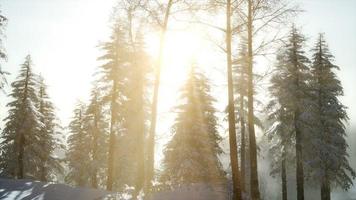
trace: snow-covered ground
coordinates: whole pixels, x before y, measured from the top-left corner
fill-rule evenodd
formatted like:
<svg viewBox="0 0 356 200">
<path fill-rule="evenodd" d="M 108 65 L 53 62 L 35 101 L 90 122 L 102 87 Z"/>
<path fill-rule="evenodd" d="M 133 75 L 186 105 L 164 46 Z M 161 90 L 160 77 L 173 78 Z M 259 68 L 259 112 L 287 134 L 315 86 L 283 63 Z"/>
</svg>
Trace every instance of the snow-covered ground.
<svg viewBox="0 0 356 200">
<path fill-rule="evenodd" d="M 3 200 L 96 200 L 103 199 L 111 193 L 101 190 L 90 189 L 86 188 L 74 188 L 67 185 L 61 184 L 53 184 L 40 182 L 36 182 L 28 180 L 18 180 L 4 179 L 0 179 L 0 199 Z"/>
<path fill-rule="evenodd" d="M 36 181 L 24 180 L 0 179 L 0 200 L 130 200 L 131 196 L 127 194 L 112 193 L 102 190 L 98 190 L 86 188 L 76 188 L 63 184 L 45 183 Z M 160 192 L 152 195 L 149 199 L 152 200 L 224 200 L 228 199 L 226 190 L 222 187 L 213 188 L 205 184 L 193 184 L 181 187 L 174 191 L 166 192 Z"/>
</svg>

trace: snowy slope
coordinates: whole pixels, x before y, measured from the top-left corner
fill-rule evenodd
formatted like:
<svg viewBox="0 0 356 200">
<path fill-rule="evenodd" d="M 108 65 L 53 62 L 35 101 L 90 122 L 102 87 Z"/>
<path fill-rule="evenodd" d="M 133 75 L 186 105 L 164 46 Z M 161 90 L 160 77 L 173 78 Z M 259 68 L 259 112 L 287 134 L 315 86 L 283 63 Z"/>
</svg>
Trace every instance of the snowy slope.
<svg viewBox="0 0 356 200">
<path fill-rule="evenodd" d="M 20 180 L 0 179 L 0 199 L 3 200 L 93 200 L 102 199 L 111 193 L 101 190 L 90 189 L 86 188 L 74 188 L 67 185 L 61 184 L 51 184 L 26 180 Z"/>
</svg>

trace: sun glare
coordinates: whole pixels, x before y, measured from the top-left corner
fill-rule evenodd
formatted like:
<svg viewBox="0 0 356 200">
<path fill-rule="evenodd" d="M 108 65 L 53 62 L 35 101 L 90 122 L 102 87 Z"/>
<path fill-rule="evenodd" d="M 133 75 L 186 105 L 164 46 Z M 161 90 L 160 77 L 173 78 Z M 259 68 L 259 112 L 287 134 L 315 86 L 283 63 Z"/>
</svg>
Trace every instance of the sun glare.
<svg viewBox="0 0 356 200">
<path fill-rule="evenodd" d="M 199 63 L 205 57 L 207 57 L 206 48 L 208 42 L 202 38 L 203 33 L 202 32 L 186 30 L 184 31 L 176 31 L 172 30 L 167 33 L 165 41 L 163 59 L 161 69 L 161 82 L 159 95 L 158 120 L 160 122 L 157 126 L 157 139 L 158 139 L 156 147 L 156 165 L 158 165 L 163 156 L 162 152 L 163 145 L 169 137 L 166 137 L 170 129 L 170 125 L 174 119 L 174 115 L 170 114 L 177 102 L 179 97 L 179 90 L 186 79 L 188 71 L 191 65 L 195 63 Z M 153 58 L 157 59 L 159 47 L 159 34 L 149 35 L 146 39 L 147 45 L 147 50 Z"/>
<path fill-rule="evenodd" d="M 199 33 L 192 31 L 171 31 L 166 35 L 162 65 L 162 84 L 169 84 L 170 86 L 180 84 L 185 79 L 187 71 L 192 63 L 196 62 L 200 56 L 199 51 L 200 53 L 204 45 L 204 41 L 199 37 Z M 153 57 L 157 58 L 158 50 L 159 49 L 158 44 L 159 37 L 157 34 L 152 36 L 148 37 L 147 41 L 148 47 L 147 47 L 149 52 Z"/>
</svg>

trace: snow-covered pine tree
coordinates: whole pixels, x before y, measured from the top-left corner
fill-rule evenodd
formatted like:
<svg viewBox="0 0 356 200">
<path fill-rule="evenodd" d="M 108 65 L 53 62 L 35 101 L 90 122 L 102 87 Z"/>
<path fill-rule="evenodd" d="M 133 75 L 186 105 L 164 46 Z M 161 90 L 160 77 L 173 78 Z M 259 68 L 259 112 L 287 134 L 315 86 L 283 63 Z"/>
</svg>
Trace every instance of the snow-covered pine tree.
<svg viewBox="0 0 356 200">
<path fill-rule="evenodd" d="M 39 155 L 41 161 L 38 167 L 38 174 L 36 175 L 37 179 L 45 182 L 54 180 L 56 175 L 63 173 L 63 168 L 61 164 L 61 160 L 54 154 L 56 150 L 64 149 L 63 142 L 61 139 L 61 127 L 58 122 L 58 120 L 55 113 L 55 109 L 47 93 L 47 87 L 44 82 L 44 79 L 41 75 L 39 78 L 38 101 L 37 105 L 40 116 L 40 121 L 44 126 L 39 129 L 41 139 L 39 140 L 40 144 L 41 150 L 38 155 Z"/>
<path fill-rule="evenodd" d="M 308 118 L 310 110 L 310 104 L 309 97 L 310 89 L 307 83 L 310 78 L 310 74 L 308 66 L 309 62 L 308 58 L 304 55 L 305 53 L 303 49 L 305 40 L 303 36 L 299 33 L 297 29 L 293 26 L 285 45 L 281 50 L 277 57 L 277 63 L 275 67 L 275 74 L 271 80 L 271 86 L 269 89 L 273 98 L 273 99 L 269 106 L 272 111 L 270 114 L 270 119 L 275 121 L 270 133 L 270 140 L 274 141 L 273 146 L 271 148 L 272 153 L 275 153 L 276 158 L 274 166 L 281 166 L 283 177 L 285 174 L 285 156 L 289 153 L 285 150 L 286 145 L 295 143 L 296 167 L 297 193 L 297 199 L 300 200 L 304 199 L 304 195 L 303 142 L 308 130 Z M 285 185 L 283 187 L 285 190 Z"/>
<path fill-rule="evenodd" d="M 210 87 L 207 79 L 203 74 L 198 72 L 193 67 L 186 82 L 181 91 L 181 98 L 182 104 L 176 107 L 178 113 L 172 128 L 173 136 L 165 148 L 164 152 L 163 169 L 161 176 L 162 182 L 172 188 L 194 183 L 220 184 L 224 180 L 225 176 L 220 162 L 217 156 L 223 152 L 219 146 L 220 137 L 217 130 L 217 120 L 215 116 L 215 109 L 213 105 L 214 100 L 210 93 Z"/>
<path fill-rule="evenodd" d="M 90 165 L 90 179 L 92 188 L 97 188 L 104 184 L 105 179 L 100 177 L 105 177 L 106 167 L 105 163 L 107 159 L 107 153 L 108 129 L 107 116 L 104 112 L 104 104 L 102 100 L 102 95 L 100 90 L 95 85 L 91 92 L 91 98 L 85 113 L 83 125 L 85 130 L 88 135 L 88 139 L 90 139 L 89 144 L 91 162 Z"/>
<path fill-rule="evenodd" d="M 78 102 L 74 110 L 74 114 L 72 120 L 69 125 L 69 129 L 70 135 L 67 141 L 68 145 L 68 149 L 66 155 L 66 160 L 68 164 L 69 171 L 66 177 L 66 182 L 73 184 L 77 186 L 90 186 L 90 180 L 91 176 L 90 172 L 91 162 L 90 154 L 91 152 L 89 147 L 88 149 L 88 145 L 90 145 L 90 136 L 84 126 L 84 122 L 86 107 L 82 102 Z"/>
<path fill-rule="evenodd" d="M 339 101 L 338 97 L 343 95 L 343 88 L 334 71 L 340 68 L 333 63 L 333 56 L 330 52 L 327 44 L 322 33 L 320 34 L 313 50 L 312 71 L 312 89 L 314 97 L 315 112 L 315 119 L 313 124 L 314 130 L 313 138 L 311 143 L 314 154 L 311 158 L 314 162 L 314 170 L 315 180 L 320 180 L 321 192 L 321 200 L 330 200 L 330 194 L 332 189 L 332 185 L 336 185 L 348 191 L 353 184 L 352 178 L 355 178 L 355 172 L 351 167 L 348 161 L 348 145 L 346 139 L 345 123 L 348 118 L 346 111 L 346 107 Z"/>
<path fill-rule="evenodd" d="M 283 70 L 277 70 L 273 75 L 271 79 L 271 84 L 269 88 L 270 93 L 272 98 L 268 105 L 267 104 L 268 117 L 271 127 L 267 130 L 266 134 L 269 144 L 269 152 L 271 155 L 272 160 L 271 165 L 271 170 L 270 174 L 273 176 L 280 175 L 281 177 L 282 199 L 287 200 L 287 166 L 291 164 L 295 159 L 295 149 L 289 147 L 295 146 L 295 133 L 293 123 L 294 117 L 294 113 L 292 109 L 288 108 L 283 103 L 288 101 L 289 96 L 284 96 L 283 92 L 289 89 L 287 88 L 289 87 L 285 81 L 287 73 Z"/>
<path fill-rule="evenodd" d="M 32 61 L 30 55 L 26 56 L 26 57 L 16 81 L 11 84 L 12 88 L 12 92 L 9 96 L 14 100 L 7 105 L 9 108 L 9 113 L 5 120 L 5 127 L 1 136 L 1 158 L 0 163 L 2 175 L 21 179 L 27 177 L 36 177 L 41 160 L 39 156 L 45 149 L 41 146 L 41 134 L 40 130 L 45 126 L 41 121 L 42 114 L 38 110 L 36 106 L 38 102 L 37 89 L 38 84 L 37 77 L 32 70 Z"/>
<path fill-rule="evenodd" d="M 121 24 L 118 22 L 113 25 L 111 37 L 109 41 L 101 45 L 102 50 L 104 51 L 104 55 L 103 55 L 97 59 L 104 62 L 100 67 L 101 78 L 100 79 L 100 89 L 104 92 L 103 97 L 103 101 L 108 104 L 110 116 L 109 143 L 107 165 L 107 190 L 112 190 L 115 182 L 115 174 L 120 172 L 114 172 L 117 165 L 115 159 L 118 153 L 116 145 L 119 133 L 122 133 L 122 128 L 121 124 L 122 120 L 122 109 L 122 100 L 125 99 L 122 93 L 122 87 L 124 83 L 125 71 L 127 64 L 128 53 L 127 48 L 126 37 Z"/>
<path fill-rule="evenodd" d="M 7 57 L 3 46 L 4 28 L 7 22 L 8 21 L 6 17 L 1 14 L 1 9 L 0 12 L 0 61 L 6 60 Z M 1 62 L 0 65 L 0 90 L 2 90 L 6 82 L 5 75 L 8 73 L 4 71 L 3 72 Z"/>
</svg>

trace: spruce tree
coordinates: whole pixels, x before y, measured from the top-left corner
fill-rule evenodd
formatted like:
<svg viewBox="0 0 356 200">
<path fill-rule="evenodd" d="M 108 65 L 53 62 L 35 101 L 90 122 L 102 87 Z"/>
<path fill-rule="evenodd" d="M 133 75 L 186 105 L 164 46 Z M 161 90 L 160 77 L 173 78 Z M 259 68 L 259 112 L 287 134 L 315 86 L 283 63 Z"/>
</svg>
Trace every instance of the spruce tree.
<svg viewBox="0 0 356 200">
<path fill-rule="evenodd" d="M 346 141 L 346 129 L 344 124 L 348 119 L 345 106 L 339 101 L 338 97 L 343 95 L 343 88 L 334 71 L 340 68 L 333 63 L 334 56 L 331 53 L 325 40 L 323 34 L 320 34 L 313 50 L 312 73 L 312 87 L 315 109 L 313 126 L 314 130 L 311 141 L 311 148 L 313 153 L 311 159 L 312 166 L 314 169 L 315 180 L 319 180 L 321 189 L 321 200 L 330 200 L 331 188 L 334 184 L 346 190 L 350 189 L 353 184 L 351 178 L 355 178 L 355 172 L 351 167 L 348 161 L 348 145 Z"/>
<path fill-rule="evenodd" d="M 85 113 L 83 124 L 85 132 L 87 133 L 90 158 L 90 180 L 92 188 L 98 188 L 103 183 L 105 179 L 100 177 L 105 177 L 106 167 L 105 162 L 107 159 L 107 143 L 108 137 L 107 130 L 108 126 L 107 119 L 107 115 L 105 115 L 104 104 L 102 100 L 102 95 L 100 90 L 95 85 L 91 92 L 91 98 L 86 110 Z"/>
<path fill-rule="evenodd" d="M 217 156 L 223 152 L 219 146 L 220 137 L 217 130 L 217 123 L 215 115 L 215 109 L 213 105 L 214 100 L 210 94 L 210 87 L 207 78 L 201 73 L 196 72 L 193 67 L 185 84 L 181 91 L 181 98 L 182 104 L 176 107 L 178 113 L 172 128 L 173 136 L 167 145 L 164 151 L 163 170 L 161 180 L 166 184 L 174 188 L 185 184 L 200 183 L 217 184 L 224 180 L 224 172 Z"/>
<path fill-rule="evenodd" d="M 109 143 L 107 165 L 107 190 L 112 190 L 115 182 L 115 178 L 114 175 L 120 172 L 114 172 L 116 165 L 115 157 L 120 152 L 117 152 L 118 149 L 116 144 L 117 142 L 118 136 L 122 131 L 121 123 L 122 119 L 122 111 L 121 107 L 123 98 L 125 99 L 122 94 L 122 85 L 124 84 L 125 70 L 127 66 L 127 58 L 128 58 L 126 38 L 125 34 L 123 30 L 123 26 L 118 22 L 113 26 L 111 37 L 109 41 L 101 45 L 101 47 L 105 54 L 97 59 L 103 61 L 104 63 L 100 68 L 101 77 L 100 82 L 100 88 L 104 91 L 103 98 L 104 102 L 108 104 L 109 108 L 110 118 L 109 139 Z"/>
<path fill-rule="evenodd" d="M 289 147 L 295 146 L 295 137 L 293 123 L 294 117 L 293 110 L 289 109 L 284 103 L 290 101 L 284 96 L 283 92 L 289 87 L 284 81 L 287 77 L 282 77 L 284 73 L 283 71 L 278 71 L 271 77 L 271 85 L 269 89 L 272 96 L 272 100 L 270 102 L 267 106 L 268 114 L 268 119 L 270 123 L 270 127 L 266 134 L 270 147 L 269 152 L 271 155 L 272 160 L 271 165 L 271 170 L 270 174 L 273 176 L 280 175 L 281 177 L 282 199 L 287 200 L 287 168 L 288 164 L 295 160 L 295 149 Z"/>
<path fill-rule="evenodd" d="M 307 83 L 310 78 L 310 74 L 308 66 L 309 62 L 303 49 L 305 38 L 299 33 L 297 29 L 293 26 L 286 43 L 277 57 L 277 63 L 275 67 L 275 74 L 271 80 L 271 84 L 270 91 L 274 99 L 272 101 L 269 106 L 274 108 L 269 118 L 275 121 L 271 137 L 277 140 L 274 147 L 270 148 L 272 152 L 278 152 L 279 155 L 276 155 L 276 161 L 275 166 L 281 166 L 282 173 L 283 177 L 285 174 L 285 165 L 287 153 L 285 147 L 291 144 L 295 143 L 296 167 L 297 193 L 297 200 L 304 200 L 304 173 L 303 164 L 304 160 L 303 155 L 303 145 L 304 139 L 310 132 L 310 128 L 307 123 L 310 115 L 310 88 Z"/>
<path fill-rule="evenodd" d="M 70 122 L 69 127 L 70 136 L 69 136 L 67 141 L 68 145 L 68 149 L 66 155 L 66 160 L 68 164 L 69 171 L 66 177 L 66 182 L 73 184 L 77 186 L 89 186 L 90 179 L 91 175 L 90 173 L 91 161 L 90 154 L 91 152 L 87 145 L 91 144 L 90 136 L 85 128 L 84 123 L 85 114 L 86 106 L 82 102 L 78 102 L 74 110 L 72 121 Z"/>
<path fill-rule="evenodd" d="M 61 128 L 59 124 L 55 113 L 55 109 L 47 93 L 47 86 L 45 85 L 43 77 L 39 77 L 38 101 L 37 105 L 40 116 L 40 120 L 43 125 L 39 130 L 41 138 L 39 142 L 42 149 L 39 155 L 40 159 L 39 168 L 39 173 L 37 176 L 41 181 L 45 181 L 54 180 L 55 176 L 63 172 L 61 161 L 58 157 L 54 155 L 54 150 L 64 149 L 64 146 L 62 145 L 63 141 L 61 141 Z"/>
<path fill-rule="evenodd" d="M 41 146 L 42 135 L 40 130 L 45 126 L 41 121 L 42 115 L 36 106 L 38 102 L 37 88 L 38 84 L 37 77 L 32 70 L 32 61 L 29 55 L 26 57 L 16 81 L 11 84 L 12 88 L 12 92 L 10 96 L 14 100 L 8 104 L 9 109 L 9 113 L 5 120 L 5 127 L 2 133 L 1 140 L 1 174 L 4 176 L 12 177 L 20 179 L 27 177 L 35 178 L 36 175 L 41 162 L 40 156 L 43 151 L 48 151 Z"/>
</svg>

